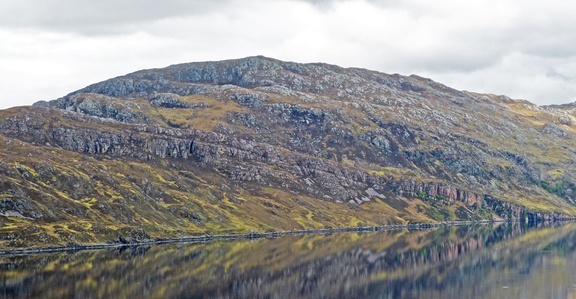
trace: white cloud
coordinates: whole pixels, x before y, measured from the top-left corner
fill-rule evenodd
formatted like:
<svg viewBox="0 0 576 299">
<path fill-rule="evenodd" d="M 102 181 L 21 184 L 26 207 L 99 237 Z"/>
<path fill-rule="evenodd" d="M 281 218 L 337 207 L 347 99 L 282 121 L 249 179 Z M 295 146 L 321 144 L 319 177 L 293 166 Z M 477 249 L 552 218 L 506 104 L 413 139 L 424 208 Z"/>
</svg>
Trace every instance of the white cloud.
<svg viewBox="0 0 576 299">
<path fill-rule="evenodd" d="M 497 64 L 487 68 L 470 72 L 428 73 L 422 74 L 428 77 L 435 76 L 437 80 L 455 88 L 479 92 L 492 93 L 497 90 L 499 94 L 513 95 L 514 98 L 523 99 L 542 104 L 549 104 L 576 101 L 576 80 L 572 77 L 563 75 L 565 69 L 570 67 L 553 68 L 558 65 L 560 59 L 535 57 L 519 53 L 512 53 L 502 58 Z M 572 75 L 574 68 L 575 63 L 572 63 Z"/>
<path fill-rule="evenodd" d="M 434 1 L 416 0 L 399 1 L 377 0 L 292 0 L 158 1 L 113 0 L 85 2 L 66 0 L 20 0 L 1 5 L 0 21 L 0 108 L 33 103 L 37 100 L 56 98 L 95 82 L 141 69 L 192 61 L 217 60 L 259 55 L 300 62 L 322 62 L 373 69 L 389 73 L 419 74 L 459 89 L 509 95 L 514 98 L 524 98 L 541 104 L 574 101 L 576 93 L 576 30 L 576 20 L 570 15 L 576 8 L 570 1 L 551 0 L 546 2 L 513 0 L 469 1 L 445 0 Z"/>
</svg>

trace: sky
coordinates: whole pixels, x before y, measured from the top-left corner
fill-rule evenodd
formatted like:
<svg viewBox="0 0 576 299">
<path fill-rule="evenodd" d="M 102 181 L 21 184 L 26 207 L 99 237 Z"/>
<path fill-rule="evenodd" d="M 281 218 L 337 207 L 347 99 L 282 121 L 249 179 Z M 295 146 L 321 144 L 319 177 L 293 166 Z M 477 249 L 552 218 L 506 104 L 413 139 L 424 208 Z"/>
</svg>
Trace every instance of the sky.
<svg viewBox="0 0 576 299">
<path fill-rule="evenodd" d="M 524 99 L 540 105 L 576 102 L 576 2 L 561 0 L 534 1 L 530 0 L 292 0 L 30 0 L 7 1 L 1 0 L 0 8 L 0 109 L 31 104 L 39 100 L 52 100 L 94 83 L 142 69 L 155 68 L 187 62 L 231 59 L 259 55 L 295 62 L 323 62 L 348 67 L 360 67 L 387 73 L 416 74 L 461 90 L 507 95 L 516 99 Z"/>
</svg>

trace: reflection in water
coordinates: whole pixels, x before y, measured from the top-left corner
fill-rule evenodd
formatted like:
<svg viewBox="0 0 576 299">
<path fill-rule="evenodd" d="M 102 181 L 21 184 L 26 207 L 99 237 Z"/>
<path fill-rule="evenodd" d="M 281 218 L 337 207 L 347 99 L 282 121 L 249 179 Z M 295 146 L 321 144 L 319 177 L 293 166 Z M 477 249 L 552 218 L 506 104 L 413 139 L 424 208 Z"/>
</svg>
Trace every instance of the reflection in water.
<svg viewBox="0 0 576 299">
<path fill-rule="evenodd" d="M 482 225 L 438 228 L 433 230 L 411 231 L 405 230 L 371 233 L 341 233 L 330 235 L 289 236 L 271 239 L 214 242 L 206 244 L 182 244 L 103 251 L 93 251 L 0 257 L 0 298 L 265 298 L 541 298 L 576 298 L 576 279 L 571 275 L 576 266 L 576 223 L 560 227 L 530 228 L 516 224 L 503 224 L 498 226 Z"/>
</svg>

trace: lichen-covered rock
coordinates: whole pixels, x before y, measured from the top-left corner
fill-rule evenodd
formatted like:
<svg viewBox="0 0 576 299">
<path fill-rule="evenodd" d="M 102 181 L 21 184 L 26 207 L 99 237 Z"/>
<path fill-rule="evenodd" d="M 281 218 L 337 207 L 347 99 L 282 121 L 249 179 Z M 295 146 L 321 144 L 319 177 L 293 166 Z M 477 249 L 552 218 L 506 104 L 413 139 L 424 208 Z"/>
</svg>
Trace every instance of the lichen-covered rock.
<svg viewBox="0 0 576 299">
<path fill-rule="evenodd" d="M 130 108 L 125 105 L 112 103 L 111 98 L 102 95 L 94 94 L 75 94 L 50 102 L 40 102 L 35 104 L 38 106 L 51 107 L 85 114 L 96 117 L 108 118 L 127 123 L 132 123 L 140 121 L 147 117 L 138 115 Z"/>
<path fill-rule="evenodd" d="M 568 135 L 564 130 L 559 127 L 558 126 L 555 122 L 551 122 L 546 124 L 545 124 L 543 128 L 542 129 L 542 133 L 546 134 L 550 134 L 558 137 L 563 138 L 567 137 Z"/>
<path fill-rule="evenodd" d="M 166 108 L 189 108 L 202 107 L 206 107 L 207 105 L 203 103 L 197 103 L 189 104 L 191 103 L 182 102 L 177 94 L 169 93 L 153 93 L 149 98 L 150 103 L 154 106 Z"/>
</svg>

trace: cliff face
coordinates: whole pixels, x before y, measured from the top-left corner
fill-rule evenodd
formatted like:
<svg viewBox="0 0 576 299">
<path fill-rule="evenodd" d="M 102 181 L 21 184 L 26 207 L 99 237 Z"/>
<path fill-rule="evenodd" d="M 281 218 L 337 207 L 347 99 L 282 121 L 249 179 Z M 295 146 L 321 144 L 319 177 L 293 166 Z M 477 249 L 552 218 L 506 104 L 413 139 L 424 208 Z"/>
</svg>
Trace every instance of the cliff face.
<svg viewBox="0 0 576 299">
<path fill-rule="evenodd" d="M 460 92 L 421 77 L 390 75 L 359 69 L 346 69 L 324 64 L 297 64 L 259 57 L 238 60 L 184 64 L 156 70 L 146 70 L 98 83 L 56 100 L 0 112 L 0 201 L 0 212 L 10 244 L 21 245 L 28 242 L 97 241 L 124 234 L 143 237 L 212 232 L 353 226 L 419 221 L 502 218 L 552 218 L 575 214 L 576 187 L 574 174 L 568 169 L 576 160 L 574 149 L 574 116 L 568 107 L 541 107 L 504 97 Z M 32 228 L 33 233 L 20 233 L 23 227 Z"/>
</svg>

